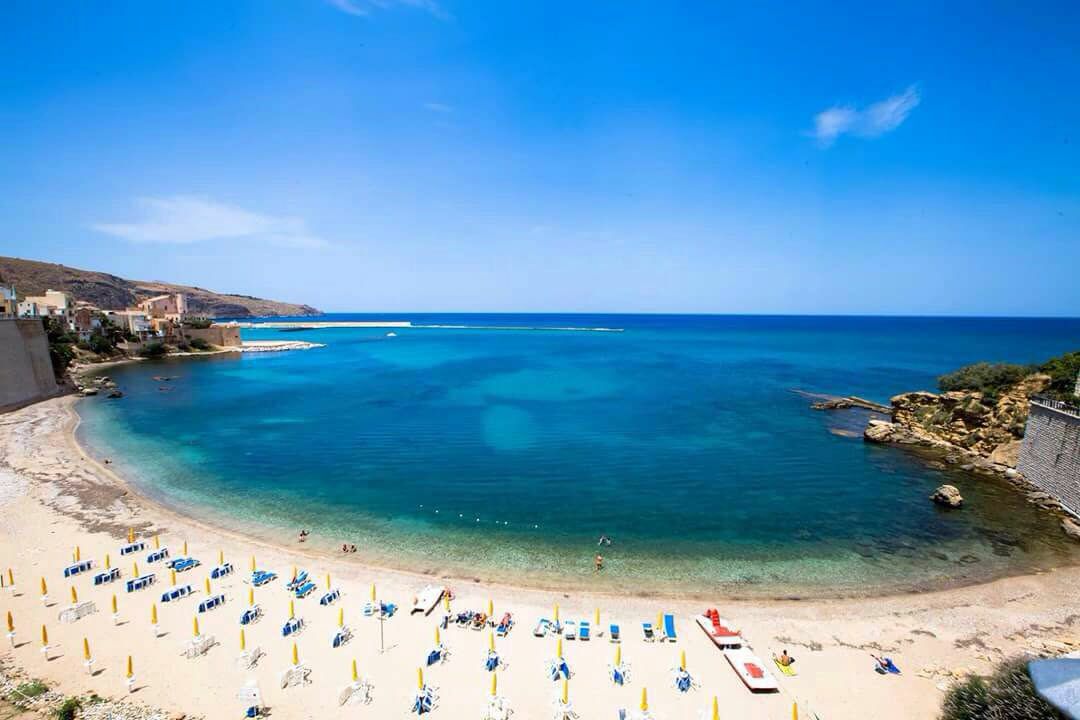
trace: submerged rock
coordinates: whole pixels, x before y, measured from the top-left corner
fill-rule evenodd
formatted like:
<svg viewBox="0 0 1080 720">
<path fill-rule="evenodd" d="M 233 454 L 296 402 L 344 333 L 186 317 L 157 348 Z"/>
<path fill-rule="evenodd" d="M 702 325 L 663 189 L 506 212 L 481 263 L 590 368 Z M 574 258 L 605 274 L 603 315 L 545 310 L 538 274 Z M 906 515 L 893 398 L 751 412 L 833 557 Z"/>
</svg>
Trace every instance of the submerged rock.
<svg viewBox="0 0 1080 720">
<path fill-rule="evenodd" d="M 937 488 L 929 498 L 934 502 L 940 505 L 952 508 L 959 508 L 963 503 L 963 499 L 958 489 L 954 485 L 945 484 Z"/>
</svg>

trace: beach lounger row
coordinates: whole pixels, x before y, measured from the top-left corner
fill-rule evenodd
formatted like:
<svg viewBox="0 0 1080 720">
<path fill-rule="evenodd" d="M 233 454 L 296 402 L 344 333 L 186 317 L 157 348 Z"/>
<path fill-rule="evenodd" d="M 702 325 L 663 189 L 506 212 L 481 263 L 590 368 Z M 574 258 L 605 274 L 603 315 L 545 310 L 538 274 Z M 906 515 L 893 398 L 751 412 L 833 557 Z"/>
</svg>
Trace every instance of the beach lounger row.
<svg viewBox="0 0 1080 720">
<path fill-rule="evenodd" d="M 162 561 L 163 560 L 167 560 L 170 556 L 168 548 L 163 548 L 149 552 L 146 557 L 146 562 L 150 564 Z"/>
<path fill-rule="evenodd" d="M 125 589 L 128 593 L 144 589 L 155 583 L 155 575 L 151 573 L 150 574 L 146 574 L 127 580 Z"/>
<path fill-rule="evenodd" d="M 662 618 L 662 627 L 656 628 L 651 622 L 642 622 L 643 637 L 646 642 L 651 642 L 655 641 L 662 642 L 666 641 L 671 642 L 677 642 L 677 636 L 673 614 L 665 614 Z"/>
<path fill-rule="evenodd" d="M 170 560 L 166 566 L 178 572 L 183 572 L 198 567 L 201 563 L 197 559 L 189 557 L 183 557 Z"/>
<path fill-rule="evenodd" d="M 319 604 L 322 606 L 328 606 L 333 604 L 341 597 L 341 593 L 339 589 L 334 589 L 324 594 L 320 597 Z"/>
<path fill-rule="evenodd" d="M 397 606 L 393 603 L 371 602 L 366 602 L 362 609 L 363 615 L 369 617 L 373 616 L 390 618 L 397 612 Z"/>
<path fill-rule="evenodd" d="M 77 562 L 63 569 L 63 577 L 67 578 L 86 572 L 92 568 L 92 560 L 82 560 L 84 561 Z"/>
<path fill-rule="evenodd" d="M 119 553 L 122 557 L 133 553 L 140 552 L 145 549 L 145 543 L 141 541 L 127 544 L 120 547 Z"/>
<path fill-rule="evenodd" d="M 174 602 L 189 596 L 194 593 L 192 586 L 188 585 L 183 586 L 177 586 L 169 589 L 162 593 L 160 597 L 160 602 L 165 603 Z"/>
<path fill-rule="evenodd" d="M 292 579 L 286 583 L 286 589 L 291 592 L 293 592 L 308 581 L 309 576 L 307 571 L 301 571 Z"/>
<path fill-rule="evenodd" d="M 230 563 L 225 563 L 215 567 L 210 571 L 210 579 L 221 579 L 233 573 L 234 569 L 233 565 Z"/>
<path fill-rule="evenodd" d="M 199 602 L 197 610 L 200 613 L 204 613 L 215 608 L 219 607 L 225 603 L 225 594 L 218 594 Z"/>
<path fill-rule="evenodd" d="M 307 581 L 296 587 L 294 591 L 295 597 L 298 599 L 302 599 L 309 595 L 317 589 L 315 582 Z"/>
<path fill-rule="evenodd" d="M 290 618 L 283 624 L 281 633 L 283 637 L 288 637 L 298 633 L 304 628 L 304 622 L 301 618 Z"/>
<path fill-rule="evenodd" d="M 114 582 L 120 578 L 120 572 L 119 568 L 114 567 L 96 574 L 93 578 L 93 584 L 97 586 Z"/>
<path fill-rule="evenodd" d="M 277 574 L 267 571 L 257 570 L 252 573 L 252 575 L 249 582 L 255 587 L 259 587 L 271 582 L 277 578 Z"/>
<path fill-rule="evenodd" d="M 500 620 L 495 629 L 496 634 L 501 637 L 505 637 L 513 627 L 514 623 L 511 613 L 507 612 Z"/>
<path fill-rule="evenodd" d="M 243 612 L 240 618 L 240 625 L 248 625 L 253 623 L 262 617 L 262 611 L 260 606 L 256 605 L 250 607 Z"/>
<path fill-rule="evenodd" d="M 352 632 L 347 626 L 343 626 L 336 630 L 331 639 L 331 644 L 333 648 L 339 648 L 348 642 L 352 637 Z"/>
</svg>

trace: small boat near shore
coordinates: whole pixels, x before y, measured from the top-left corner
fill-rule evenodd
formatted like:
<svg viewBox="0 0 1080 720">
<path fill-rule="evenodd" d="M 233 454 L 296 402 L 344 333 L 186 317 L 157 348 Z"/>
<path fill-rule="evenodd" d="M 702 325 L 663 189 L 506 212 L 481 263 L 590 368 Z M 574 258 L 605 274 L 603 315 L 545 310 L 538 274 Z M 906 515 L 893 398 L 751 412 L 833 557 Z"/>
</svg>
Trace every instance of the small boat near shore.
<svg viewBox="0 0 1080 720">
<path fill-rule="evenodd" d="M 755 654 L 745 647 L 723 649 L 724 655 L 730 665 L 746 686 L 753 692 L 774 692 L 779 690 L 779 686 L 775 677 Z"/>
<path fill-rule="evenodd" d="M 699 626 L 719 649 L 741 647 L 743 643 L 740 633 L 732 628 L 730 622 L 720 617 L 718 611 L 714 608 L 710 608 L 700 615 L 695 616 L 695 620 Z"/>
</svg>

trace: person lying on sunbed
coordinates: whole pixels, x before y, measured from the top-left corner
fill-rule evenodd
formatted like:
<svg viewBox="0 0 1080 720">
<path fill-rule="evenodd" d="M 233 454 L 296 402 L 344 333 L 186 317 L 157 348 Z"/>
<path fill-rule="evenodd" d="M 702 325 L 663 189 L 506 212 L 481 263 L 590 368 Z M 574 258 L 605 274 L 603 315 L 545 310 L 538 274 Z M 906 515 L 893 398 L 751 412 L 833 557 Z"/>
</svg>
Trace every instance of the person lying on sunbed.
<svg viewBox="0 0 1080 720">
<path fill-rule="evenodd" d="M 789 655 L 786 649 L 782 651 L 780 656 L 774 656 L 774 660 L 780 665 L 786 667 L 791 666 L 795 661 L 794 656 Z"/>
</svg>

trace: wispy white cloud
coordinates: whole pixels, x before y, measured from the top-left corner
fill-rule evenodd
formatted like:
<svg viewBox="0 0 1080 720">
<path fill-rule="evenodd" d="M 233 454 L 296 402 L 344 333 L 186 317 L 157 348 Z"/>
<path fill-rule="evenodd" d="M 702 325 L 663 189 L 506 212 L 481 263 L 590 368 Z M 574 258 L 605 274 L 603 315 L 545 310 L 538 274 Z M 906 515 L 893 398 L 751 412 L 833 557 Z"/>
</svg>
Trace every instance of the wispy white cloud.
<svg viewBox="0 0 1080 720">
<path fill-rule="evenodd" d="M 911 86 L 903 92 L 872 104 L 862 109 L 851 106 L 834 106 L 815 115 L 815 126 L 811 134 L 824 147 L 831 146 L 841 135 L 848 134 L 864 138 L 875 138 L 894 130 L 902 124 L 919 104 L 921 99 L 917 86 Z"/>
<path fill-rule="evenodd" d="M 325 247 L 327 242 L 309 232 L 304 219 L 297 217 L 266 215 L 199 196 L 177 195 L 166 197 L 146 197 L 137 199 L 137 203 L 141 210 L 141 217 L 135 221 L 120 223 L 96 223 L 91 226 L 96 231 L 134 242 L 183 245 L 215 240 L 250 240 L 282 247 L 309 248 Z"/>
<path fill-rule="evenodd" d="M 442 113 L 451 113 L 455 109 L 451 106 L 443 103 L 435 102 L 429 102 L 424 104 L 425 108 L 433 112 Z"/>
<path fill-rule="evenodd" d="M 366 16 L 375 10 L 386 9 L 394 7 L 408 7 L 422 10 L 440 19 L 449 19 L 449 14 L 434 0 L 327 0 L 329 4 L 345 13 L 356 16 Z"/>
</svg>

